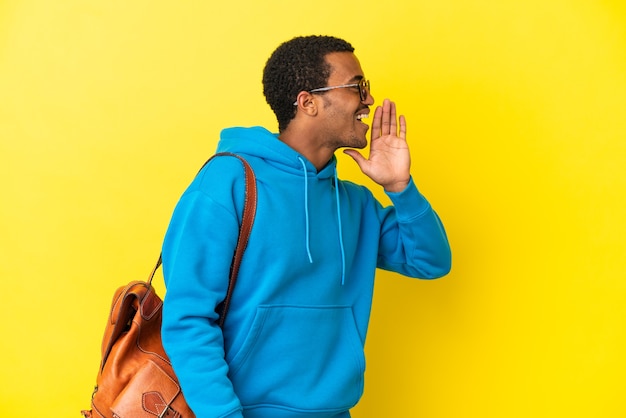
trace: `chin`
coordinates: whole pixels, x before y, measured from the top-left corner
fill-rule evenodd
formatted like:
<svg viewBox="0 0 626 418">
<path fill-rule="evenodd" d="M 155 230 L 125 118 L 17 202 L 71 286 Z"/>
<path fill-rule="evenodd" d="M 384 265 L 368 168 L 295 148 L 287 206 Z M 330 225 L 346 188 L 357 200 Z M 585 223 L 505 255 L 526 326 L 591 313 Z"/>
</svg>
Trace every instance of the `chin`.
<svg viewBox="0 0 626 418">
<path fill-rule="evenodd" d="M 365 148 L 368 144 L 367 139 L 365 138 L 353 138 L 353 148 L 361 149 Z"/>
<path fill-rule="evenodd" d="M 365 137 L 365 135 L 361 136 L 355 133 L 350 134 L 352 135 L 347 136 L 340 140 L 336 142 L 338 148 L 346 148 L 363 149 L 368 145 L 368 141 Z"/>
</svg>

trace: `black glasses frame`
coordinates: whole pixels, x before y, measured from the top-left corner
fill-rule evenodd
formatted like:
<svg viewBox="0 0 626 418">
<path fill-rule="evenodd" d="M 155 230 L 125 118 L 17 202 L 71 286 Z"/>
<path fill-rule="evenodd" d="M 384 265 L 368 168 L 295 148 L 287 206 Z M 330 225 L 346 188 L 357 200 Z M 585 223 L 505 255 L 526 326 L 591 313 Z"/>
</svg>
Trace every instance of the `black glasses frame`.
<svg viewBox="0 0 626 418">
<path fill-rule="evenodd" d="M 309 93 L 322 92 L 340 88 L 345 88 L 358 87 L 360 97 L 361 101 L 366 101 L 370 93 L 370 80 L 363 79 L 356 83 L 348 84 L 318 88 L 313 89 L 308 91 Z M 293 103 L 297 106 L 297 101 Z"/>
</svg>

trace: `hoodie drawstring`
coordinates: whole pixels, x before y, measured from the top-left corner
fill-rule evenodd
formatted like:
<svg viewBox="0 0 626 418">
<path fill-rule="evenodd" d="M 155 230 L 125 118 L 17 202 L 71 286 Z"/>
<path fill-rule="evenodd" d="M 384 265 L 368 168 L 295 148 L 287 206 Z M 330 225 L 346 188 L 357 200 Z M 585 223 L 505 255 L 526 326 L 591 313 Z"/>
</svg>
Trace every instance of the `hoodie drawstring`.
<svg viewBox="0 0 626 418">
<path fill-rule="evenodd" d="M 304 160 L 300 157 L 298 157 L 302 165 L 304 173 L 304 185 L 305 183 L 304 192 L 305 195 L 304 198 L 306 230 L 306 249 L 310 263 L 311 263 L 312 265 L 313 261 L 310 249 L 309 213 L 308 210 L 308 176 L 306 166 Z"/>
<path fill-rule="evenodd" d="M 341 251 L 342 267 L 341 284 L 344 285 L 345 279 L 345 253 L 342 232 L 342 223 L 340 207 L 339 191 L 339 187 L 337 171 L 335 167 L 334 173 L 335 191 L 337 210 L 338 227 L 340 247 Z"/>
<path fill-rule="evenodd" d="M 339 191 L 339 186 L 337 172 L 335 167 L 334 174 L 334 180 L 336 204 L 337 208 L 338 230 L 342 265 L 341 270 L 341 281 L 342 287 L 345 283 L 345 272 L 346 266 L 344 245 L 342 231 L 342 224 Z M 308 201 L 308 175 L 305 162 L 301 157 L 297 157 L 301 163 L 304 173 L 304 179 L 305 183 L 304 192 L 305 219 L 306 249 L 310 264 L 314 262 L 313 261 L 310 249 L 310 233 Z"/>
</svg>

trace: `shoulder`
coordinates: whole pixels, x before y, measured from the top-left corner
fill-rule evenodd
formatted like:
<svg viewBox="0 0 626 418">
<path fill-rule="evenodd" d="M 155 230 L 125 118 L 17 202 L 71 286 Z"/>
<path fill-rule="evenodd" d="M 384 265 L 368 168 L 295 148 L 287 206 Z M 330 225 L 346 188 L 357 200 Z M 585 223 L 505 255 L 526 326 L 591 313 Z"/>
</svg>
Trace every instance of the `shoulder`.
<svg viewBox="0 0 626 418">
<path fill-rule="evenodd" d="M 212 156 L 202 167 L 193 180 L 185 192 L 183 197 L 197 196 L 193 200 L 210 201 L 221 206 L 228 208 L 239 208 L 244 197 L 245 193 L 245 172 L 243 163 L 235 156 Z"/>
<path fill-rule="evenodd" d="M 233 185 L 239 183 L 243 183 L 245 176 L 244 163 L 235 156 L 225 155 L 215 155 L 208 159 L 197 174 L 193 182 L 198 184 L 200 189 L 207 189 L 211 190 L 215 187 L 221 185 Z"/>
</svg>

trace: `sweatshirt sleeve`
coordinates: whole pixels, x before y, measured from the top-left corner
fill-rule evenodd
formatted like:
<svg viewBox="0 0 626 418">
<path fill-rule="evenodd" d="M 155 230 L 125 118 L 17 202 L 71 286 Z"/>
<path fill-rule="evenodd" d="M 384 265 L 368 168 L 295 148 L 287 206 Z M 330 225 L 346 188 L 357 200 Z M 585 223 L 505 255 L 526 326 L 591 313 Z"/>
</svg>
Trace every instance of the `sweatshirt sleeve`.
<svg viewBox="0 0 626 418">
<path fill-rule="evenodd" d="M 412 277 L 426 279 L 438 278 L 448 274 L 451 268 L 451 251 L 444 227 L 438 216 L 424 196 L 420 193 L 411 178 L 409 184 L 402 192 L 394 193 L 387 193 L 394 206 L 383 209 L 383 219 L 382 223 L 378 262 L 378 267 Z"/>
<path fill-rule="evenodd" d="M 196 179 L 181 198 L 174 211 L 164 240 L 162 252 L 166 294 L 164 300 L 162 331 L 163 344 L 179 380 L 186 400 L 198 418 L 221 417 L 242 418 L 242 408 L 227 374 L 228 366 L 224 358 L 224 346 L 222 330 L 217 323 L 218 315 L 215 311 L 216 306 L 224 299 L 227 289 L 230 267 L 239 229 L 237 206 L 233 201 L 233 195 L 240 194 L 243 202 L 243 190 L 233 190 L 233 184 L 223 180 L 212 185 L 211 195 L 205 192 L 202 179 Z"/>
</svg>

